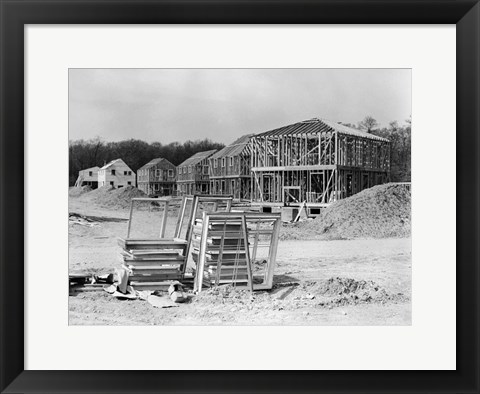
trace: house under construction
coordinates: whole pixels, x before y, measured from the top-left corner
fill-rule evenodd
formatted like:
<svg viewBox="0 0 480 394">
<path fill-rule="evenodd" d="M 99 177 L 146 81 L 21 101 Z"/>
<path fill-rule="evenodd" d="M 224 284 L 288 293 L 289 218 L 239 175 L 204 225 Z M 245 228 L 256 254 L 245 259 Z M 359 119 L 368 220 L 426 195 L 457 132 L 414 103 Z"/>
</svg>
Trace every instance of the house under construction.
<svg viewBox="0 0 480 394">
<path fill-rule="evenodd" d="M 262 205 L 299 205 L 306 201 L 308 206 L 320 208 L 336 200 L 348 197 L 365 189 L 388 181 L 390 168 L 390 142 L 386 139 L 330 121 L 314 118 L 262 133 L 251 138 L 252 158 L 252 202 Z"/>
<path fill-rule="evenodd" d="M 251 194 L 251 173 L 250 169 L 251 151 L 250 139 L 254 135 L 252 134 L 241 137 L 230 145 L 220 150 L 209 158 L 210 166 L 210 190 L 212 194 L 219 195 L 230 195 L 237 199 L 246 199 L 250 200 Z"/>
<path fill-rule="evenodd" d="M 174 165 L 166 159 L 162 158 L 155 158 L 137 170 L 137 188 L 150 196 L 168 196 L 174 194 L 176 186 L 176 166 Z"/>
<path fill-rule="evenodd" d="M 98 174 L 99 168 L 100 167 L 97 166 L 93 167 L 82 170 L 79 171 L 79 175 L 75 183 L 76 188 L 77 187 L 85 186 L 89 186 L 93 189 L 96 189 L 98 186 Z"/>
<path fill-rule="evenodd" d="M 204 194 L 209 194 L 210 192 L 209 188 L 210 184 L 209 179 L 209 165 L 208 158 L 216 152 L 216 150 L 208 150 L 210 151 L 198 152 L 186 160 L 177 167 L 177 194 L 183 196 L 183 195 Z"/>
</svg>

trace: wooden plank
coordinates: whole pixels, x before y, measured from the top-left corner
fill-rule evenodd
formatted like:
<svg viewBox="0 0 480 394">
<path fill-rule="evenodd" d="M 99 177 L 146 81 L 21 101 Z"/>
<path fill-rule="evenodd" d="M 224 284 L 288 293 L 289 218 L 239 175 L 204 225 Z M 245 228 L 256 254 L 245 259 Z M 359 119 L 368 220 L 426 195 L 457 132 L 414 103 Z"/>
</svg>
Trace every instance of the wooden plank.
<svg viewBox="0 0 480 394">
<path fill-rule="evenodd" d="M 166 238 L 162 239 L 154 238 L 155 239 L 149 238 L 128 238 L 124 239 L 119 237 L 118 240 L 127 244 L 132 243 L 139 243 L 148 244 L 146 243 L 155 244 L 170 243 L 175 242 L 179 244 L 186 244 L 186 240 L 175 238 Z"/>
<path fill-rule="evenodd" d="M 183 196 L 182 198 L 181 207 L 177 221 L 175 230 L 174 235 L 175 238 L 179 238 L 181 234 L 181 229 L 185 216 L 186 207 L 187 203 L 187 197 Z"/>
<path fill-rule="evenodd" d="M 129 238 L 131 230 L 132 217 L 133 213 L 133 206 L 134 204 L 133 199 L 130 204 L 130 208 L 128 224 L 127 233 L 127 238 Z"/>
<path fill-rule="evenodd" d="M 146 259 L 160 259 L 164 258 L 173 259 L 183 259 L 183 256 L 180 255 L 178 251 L 167 249 L 169 250 L 135 250 L 127 251 L 122 249 L 121 254 L 125 258 L 134 260 L 139 259 L 139 260 Z"/>
<path fill-rule="evenodd" d="M 133 273 L 133 274 L 129 276 L 130 284 L 132 281 L 137 282 L 156 282 L 170 280 L 177 280 L 181 279 L 182 275 L 180 272 L 176 272 L 178 273 L 167 274 L 163 273 L 154 274 L 156 273 L 148 274 L 139 274 Z"/>
<path fill-rule="evenodd" d="M 160 231 L 160 238 L 164 238 L 168 215 L 169 206 L 169 202 L 168 201 L 164 201 L 165 205 L 164 209 L 163 214 Z"/>
<path fill-rule="evenodd" d="M 69 291 L 72 292 L 87 292 L 98 291 L 102 291 L 105 284 L 84 284 L 82 285 L 77 285 L 69 286 Z"/>
<path fill-rule="evenodd" d="M 183 259 L 169 259 L 171 260 L 164 259 L 160 260 L 150 259 L 139 260 L 129 259 L 124 259 L 124 260 L 123 264 L 127 264 L 131 266 L 143 267 L 150 266 L 167 266 L 176 267 L 181 265 L 185 262 L 184 261 Z"/>
<path fill-rule="evenodd" d="M 168 280 L 166 281 L 155 281 L 147 282 L 135 281 L 131 281 L 130 284 L 133 288 L 140 291 L 145 290 L 152 290 L 167 291 L 170 286 L 176 280 Z"/>
<path fill-rule="evenodd" d="M 148 251 L 166 249 L 170 249 L 185 250 L 185 245 L 181 245 L 173 243 L 169 243 L 171 244 L 156 245 L 142 244 L 132 244 L 125 247 L 124 248 L 129 251 L 136 250 L 136 251 L 143 250 Z"/>
<path fill-rule="evenodd" d="M 226 266 L 230 266 L 239 265 L 237 266 L 242 267 L 246 266 L 246 259 L 244 258 L 240 260 L 238 259 L 231 259 L 225 260 L 227 259 L 222 259 L 222 267 Z M 217 260 L 207 259 L 206 258 L 205 265 L 205 266 L 209 266 L 208 267 L 217 265 Z"/>
<path fill-rule="evenodd" d="M 249 250 L 248 246 L 245 248 L 245 252 L 247 263 L 248 284 L 248 286 L 251 292 L 253 292 L 253 278 L 252 271 L 251 262 L 249 254 Z M 247 226 L 246 219 L 244 215 L 242 219 L 243 223 L 244 237 L 245 245 L 248 245 L 248 241 Z"/>
<path fill-rule="evenodd" d="M 139 274 L 150 274 L 155 273 L 174 274 L 178 274 L 179 272 L 179 266 L 176 267 L 172 266 L 158 266 L 154 265 L 150 266 L 137 266 L 129 265 L 125 267 L 133 271 L 134 273 Z"/>
<path fill-rule="evenodd" d="M 194 290 L 199 292 L 202 290 L 203 280 L 203 276 L 205 264 L 205 258 L 206 260 L 205 252 L 207 244 L 208 224 L 209 216 L 204 212 L 203 215 L 203 221 L 204 225 L 202 233 L 202 239 L 199 253 L 195 280 L 194 285 Z"/>
</svg>

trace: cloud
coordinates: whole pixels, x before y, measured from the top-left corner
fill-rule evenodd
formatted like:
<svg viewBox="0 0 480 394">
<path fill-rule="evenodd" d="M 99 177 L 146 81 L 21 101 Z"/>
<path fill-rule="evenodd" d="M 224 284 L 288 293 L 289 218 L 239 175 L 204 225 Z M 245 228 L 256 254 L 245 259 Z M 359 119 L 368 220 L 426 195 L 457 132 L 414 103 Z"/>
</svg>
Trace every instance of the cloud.
<svg viewBox="0 0 480 394">
<path fill-rule="evenodd" d="M 165 143 L 206 138 L 228 144 L 242 134 L 259 132 L 313 117 L 321 117 L 337 121 L 356 123 L 367 115 L 373 115 L 382 125 L 394 120 L 402 121 L 411 115 L 411 71 L 406 69 L 99 69 L 71 69 L 69 75 L 69 139 L 92 138 L 98 135 L 108 142 L 134 138 Z"/>
</svg>

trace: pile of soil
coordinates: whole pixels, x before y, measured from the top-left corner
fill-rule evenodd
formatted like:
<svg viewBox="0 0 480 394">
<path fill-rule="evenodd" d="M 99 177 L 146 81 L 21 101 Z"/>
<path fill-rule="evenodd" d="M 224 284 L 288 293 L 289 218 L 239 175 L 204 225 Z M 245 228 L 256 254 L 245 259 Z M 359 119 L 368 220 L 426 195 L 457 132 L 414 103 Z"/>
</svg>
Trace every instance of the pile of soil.
<svg viewBox="0 0 480 394">
<path fill-rule="evenodd" d="M 306 282 L 301 285 L 291 294 L 298 299 L 306 298 L 312 300 L 316 300 L 319 307 L 334 307 L 348 305 L 354 305 L 364 303 L 373 303 L 402 302 L 408 299 L 403 293 L 393 294 L 389 293 L 375 282 L 362 280 L 358 281 L 350 278 L 343 278 L 338 277 L 325 280 L 313 282 Z"/>
<path fill-rule="evenodd" d="M 324 239 L 328 240 L 339 239 L 374 238 L 388 238 L 409 237 L 411 233 L 411 193 L 404 186 L 396 184 L 384 184 L 367 189 L 355 195 L 331 204 L 328 208 L 324 209 L 316 219 L 302 222 L 284 229 L 281 234 L 281 239 Z"/>
<path fill-rule="evenodd" d="M 249 309 L 266 308 L 282 310 L 294 310 L 307 306 L 322 308 L 328 308 L 352 305 L 374 303 L 394 303 L 405 302 L 410 299 L 402 293 L 390 293 L 373 281 L 356 280 L 349 278 L 336 277 L 323 280 L 298 283 L 293 283 L 287 286 L 274 287 L 273 291 L 256 291 L 252 294 L 244 287 L 234 287 L 230 285 L 215 287 L 203 291 L 193 298 L 193 302 L 206 303 L 213 305 L 228 304 L 238 310 L 245 308 Z"/>
<path fill-rule="evenodd" d="M 69 188 L 69 197 L 78 197 L 83 194 L 88 192 L 92 191 L 92 188 L 89 186 L 74 187 L 76 186 Z"/>
<path fill-rule="evenodd" d="M 131 199 L 139 197 L 147 197 L 147 195 L 142 191 L 133 186 L 128 186 L 122 188 L 114 189 L 110 190 L 110 192 L 103 195 L 97 200 L 99 204 L 107 207 L 116 208 L 126 208 L 130 207 Z"/>
<path fill-rule="evenodd" d="M 120 188 L 113 188 L 110 186 L 104 186 L 83 194 L 79 198 L 85 201 L 93 204 L 114 209 L 121 209 L 130 208 L 131 198 L 142 197 L 146 197 L 146 194 L 133 186 L 129 186 Z"/>
</svg>

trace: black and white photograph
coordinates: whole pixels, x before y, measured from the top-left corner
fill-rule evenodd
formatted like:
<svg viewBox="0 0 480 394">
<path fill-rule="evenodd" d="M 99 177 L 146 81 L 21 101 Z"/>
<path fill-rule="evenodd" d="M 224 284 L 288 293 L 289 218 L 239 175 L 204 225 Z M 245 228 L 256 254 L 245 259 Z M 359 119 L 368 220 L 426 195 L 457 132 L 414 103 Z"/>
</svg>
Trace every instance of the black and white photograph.
<svg viewBox="0 0 480 394">
<path fill-rule="evenodd" d="M 68 325 L 147 326 L 406 326 L 412 325 L 412 289 L 411 186 L 412 70 L 408 68 L 254 69 L 232 69 L 184 68 L 175 69 L 71 68 L 68 72 L 68 277 Z"/>
</svg>

